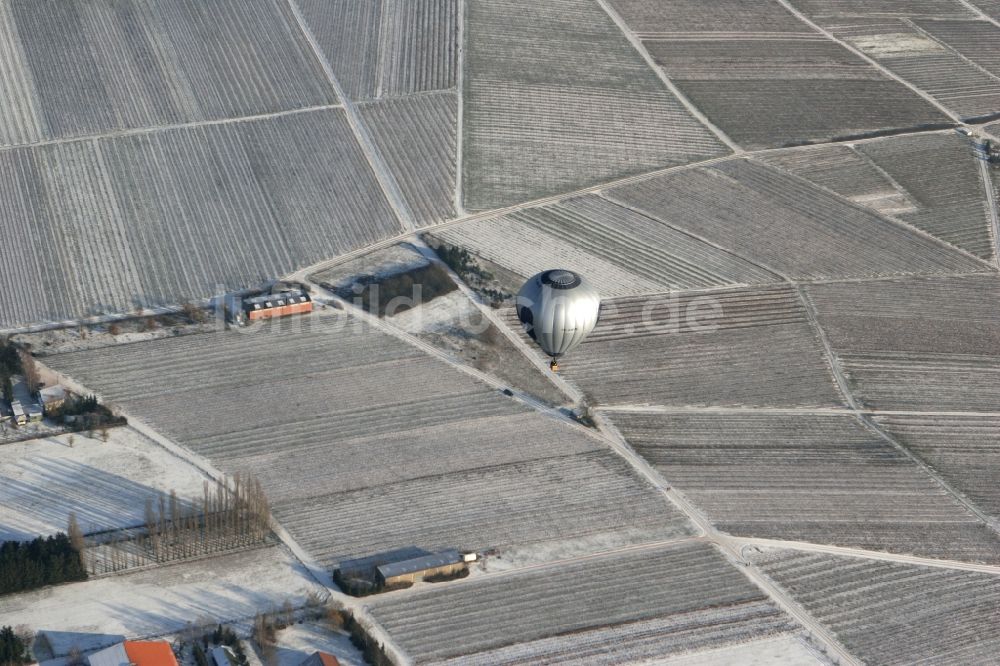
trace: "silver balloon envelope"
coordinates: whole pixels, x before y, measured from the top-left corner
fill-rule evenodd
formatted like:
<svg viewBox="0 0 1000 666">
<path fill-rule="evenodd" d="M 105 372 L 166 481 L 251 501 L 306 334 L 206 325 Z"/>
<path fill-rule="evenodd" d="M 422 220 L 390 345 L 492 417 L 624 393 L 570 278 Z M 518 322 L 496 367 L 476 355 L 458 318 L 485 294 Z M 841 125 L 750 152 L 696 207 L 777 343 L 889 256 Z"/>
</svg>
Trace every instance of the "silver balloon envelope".
<svg viewBox="0 0 1000 666">
<path fill-rule="evenodd" d="M 523 285 L 516 299 L 517 314 L 525 330 L 547 355 L 555 359 L 567 353 L 580 344 L 597 324 L 600 306 L 600 295 L 581 275 L 567 269 L 553 269 L 536 274 Z"/>
</svg>

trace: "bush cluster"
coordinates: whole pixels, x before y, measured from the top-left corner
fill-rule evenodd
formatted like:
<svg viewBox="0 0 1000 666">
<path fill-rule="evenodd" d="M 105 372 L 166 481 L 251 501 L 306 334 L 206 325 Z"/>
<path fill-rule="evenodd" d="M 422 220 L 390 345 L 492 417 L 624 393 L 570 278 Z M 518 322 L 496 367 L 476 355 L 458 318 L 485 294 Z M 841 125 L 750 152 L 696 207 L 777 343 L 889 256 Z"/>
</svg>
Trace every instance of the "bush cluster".
<svg viewBox="0 0 1000 666">
<path fill-rule="evenodd" d="M 446 271 L 436 264 L 431 264 L 413 270 L 382 278 L 371 276 L 361 276 L 351 288 L 342 288 L 337 290 L 338 295 L 353 302 L 361 301 L 360 305 L 369 312 L 383 316 L 394 299 L 415 299 L 415 286 L 420 285 L 419 301 L 412 304 L 417 305 L 428 302 L 457 289 L 457 285 L 451 280 Z M 397 308 L 394 303 L 393 314 L 409 309 L 410 305 L 404 300 Z M 362 289 L 358 294 L 356 285 L 360 285 Z"/>
<path fill-rule="evenodd" d="M 123 417 L 114 415 L 106 406 L 100 404 L 95 396 L 79 396 L 68 398 L 63 406 L 54 412 L 53 416 L 57 418 L 74 417 L 69 425 L 71 430 L 76 432 L 97 430 L 103 428 L 125 425 L 128 421 Z"/>
</svg>

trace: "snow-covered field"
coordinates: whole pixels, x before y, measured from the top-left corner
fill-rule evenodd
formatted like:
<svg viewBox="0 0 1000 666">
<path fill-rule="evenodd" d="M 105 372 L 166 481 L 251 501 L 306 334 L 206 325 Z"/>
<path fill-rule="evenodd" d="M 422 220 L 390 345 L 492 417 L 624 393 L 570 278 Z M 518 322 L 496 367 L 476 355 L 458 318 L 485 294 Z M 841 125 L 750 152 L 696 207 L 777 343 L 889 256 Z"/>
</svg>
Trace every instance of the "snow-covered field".
<svg viewBox="0 0 1000 666">
<path fill-rule="evenodd" d="M 425 265 L 429 262 L 408 243 L 399 243 L 358 257 L 313 274 L 309 277 L 314 281 L 335 288 L 349 287 L 356 278 L 364 275 L 383 277 L 393 275 Z"/>
<path fill-rule="evenodd" d="M 0 597 L 0 626 L 26 624 L 50 637 L 56 655 L 64 654 L 74 646 L 84 650 L 115 641 L 116 636 L 141 637 L 173 633 L 183 628 L 188 621 L 207 619 L 224 622 L 253 616 L 260 610 L 279 608 L 287 600 L 296 605 L 303 604 L 310 589 L 323 595 L 323 590 L 308 575 L 302 566 L 282 547 L 272 547 L 172 566 L 160 567 L 130 574 L 47 588 L 29 593 Z M 105 635 L 103 641 L 92 634 Z"/>
<path fill-rule="evenodd" d="M 827 663 L 805 645 L 802 638 L 793 634 L 779 636 L 716 649 L 702 651 L 670 658 L 657 662 L 665 666 L 718 666 L 724 664 L 739 664 L 743 666 L 806 666 Z"/>
<path fill-rule="evenodd" d="M 49 437 L 0 446 L 0 540 L 20 540 L 66 530 L 69 512 L 75 512 L 84 532 L 142 523 L 145 500 L 174 489 L 182 499 L 200 497 L 205 476 L 198 470 L 130 428 L 110 428 L 107 443 L 82 433 Z"/>
</svg>

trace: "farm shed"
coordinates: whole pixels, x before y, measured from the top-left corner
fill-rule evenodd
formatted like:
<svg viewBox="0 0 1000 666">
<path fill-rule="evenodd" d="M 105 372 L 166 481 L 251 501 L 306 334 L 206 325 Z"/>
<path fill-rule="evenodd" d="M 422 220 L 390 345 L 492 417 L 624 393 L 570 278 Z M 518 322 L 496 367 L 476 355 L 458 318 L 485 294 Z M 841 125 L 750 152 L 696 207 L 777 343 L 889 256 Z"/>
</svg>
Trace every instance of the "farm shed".
<svg viewBox="0 0 1000 666">
<path fill-rule="evenodd" d="M 281 317 L 296 314 L 312 312 L 313 307 L 310 297 L 303 291 L 288 291 L 275 294 L 267 294 L 250 298 L 243 300 L 243 312 L 246 318 L 252 321 L 263 319 Z"/>
<path fill-rule="evenodd" d="M 16 400 L 11 401 L 11 406 L 13 414 L 13 420 L 18 425 L 24 425 L 28 422 L 28 417 L 26 412 L 20 401 Z"/>
<path fill-rule="evenodd" d="M 440 574 L 444 575 L 457 573 L 466 567 L 464 559 L 458 551 L 452 549 L 437 553 L 379 566 L 377 570 L 377 575 L 381 583 L 387 586 L 398 583 L 416 582 L 433 575 Z"/>
<path fill-rule="evenodd" d="M 316 651 L 300 663 L 300 666 L 339 666 L 339 661 L 335 656 L 325 652 Z"/>
</svg>

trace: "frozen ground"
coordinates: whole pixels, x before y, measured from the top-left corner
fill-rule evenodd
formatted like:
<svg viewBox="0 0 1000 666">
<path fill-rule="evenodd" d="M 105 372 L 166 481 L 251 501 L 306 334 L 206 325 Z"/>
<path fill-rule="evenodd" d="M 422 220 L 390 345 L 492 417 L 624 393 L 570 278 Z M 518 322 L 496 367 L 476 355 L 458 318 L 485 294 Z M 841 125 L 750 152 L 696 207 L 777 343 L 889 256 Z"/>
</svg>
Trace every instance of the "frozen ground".
<svg viewBox="0 0 1000 666">
<path fill-rule="evenodd" d="M 183 628 L 187 622 L 203 618 L 221 622 L 252 617 L 260 610 L 279 608 L 287 599 L 297 606 L 304 603 L 309 590 L 322 591 L 284 547 L 271 547 L 112 577 L 47 588 L 28 593 L 0 597 L 0 626 L 24 624 L 48 635 L 56 656 L 63 655 L 74 647 L 85 650 L 116 642 L 119 636 L 141 637 L 173 633 Z"/>
<path fill-rule="evenodd" d="M 75 512 L 84 532 L 143 523 L 144 502 L 174 489 L 181 498 L 200 498 L 205 477 L 199 470 L 168 452 L 129 427 L 108 429 L 109 440 L 104 443 L 83 433 L 48 437 L 0 446 L 0 540 L 22 540 L 66 530 L 69 512 Z"/>
<path fill-rule="evenodd" d="M 665 666 L 719 666 L 727 664 L 738 664 L 742 666 L 807 666 L 829 663 L 819 657 L 815 652 L 805 645 L 802 638 L 794 634 L 783 635 L 712 650 L 707 650 L 666 659 L 646 662 L 650 664 L 656 663 Z"/>
<path fill-rule="evenodd" d="M 490 573 L 514 569 L 518 569 L 555 561 L 591 556 L 597 553 L 607 552 L 653 542 L 663 539 L 663 533 L 647 529 L 631 528 L 611 532 L 592 534 L 576 538 L 532 543 L 502 550 L 497 556 L 487 557 L 471 570 L 473 576 L 483 570 Z"/>
</svg>

